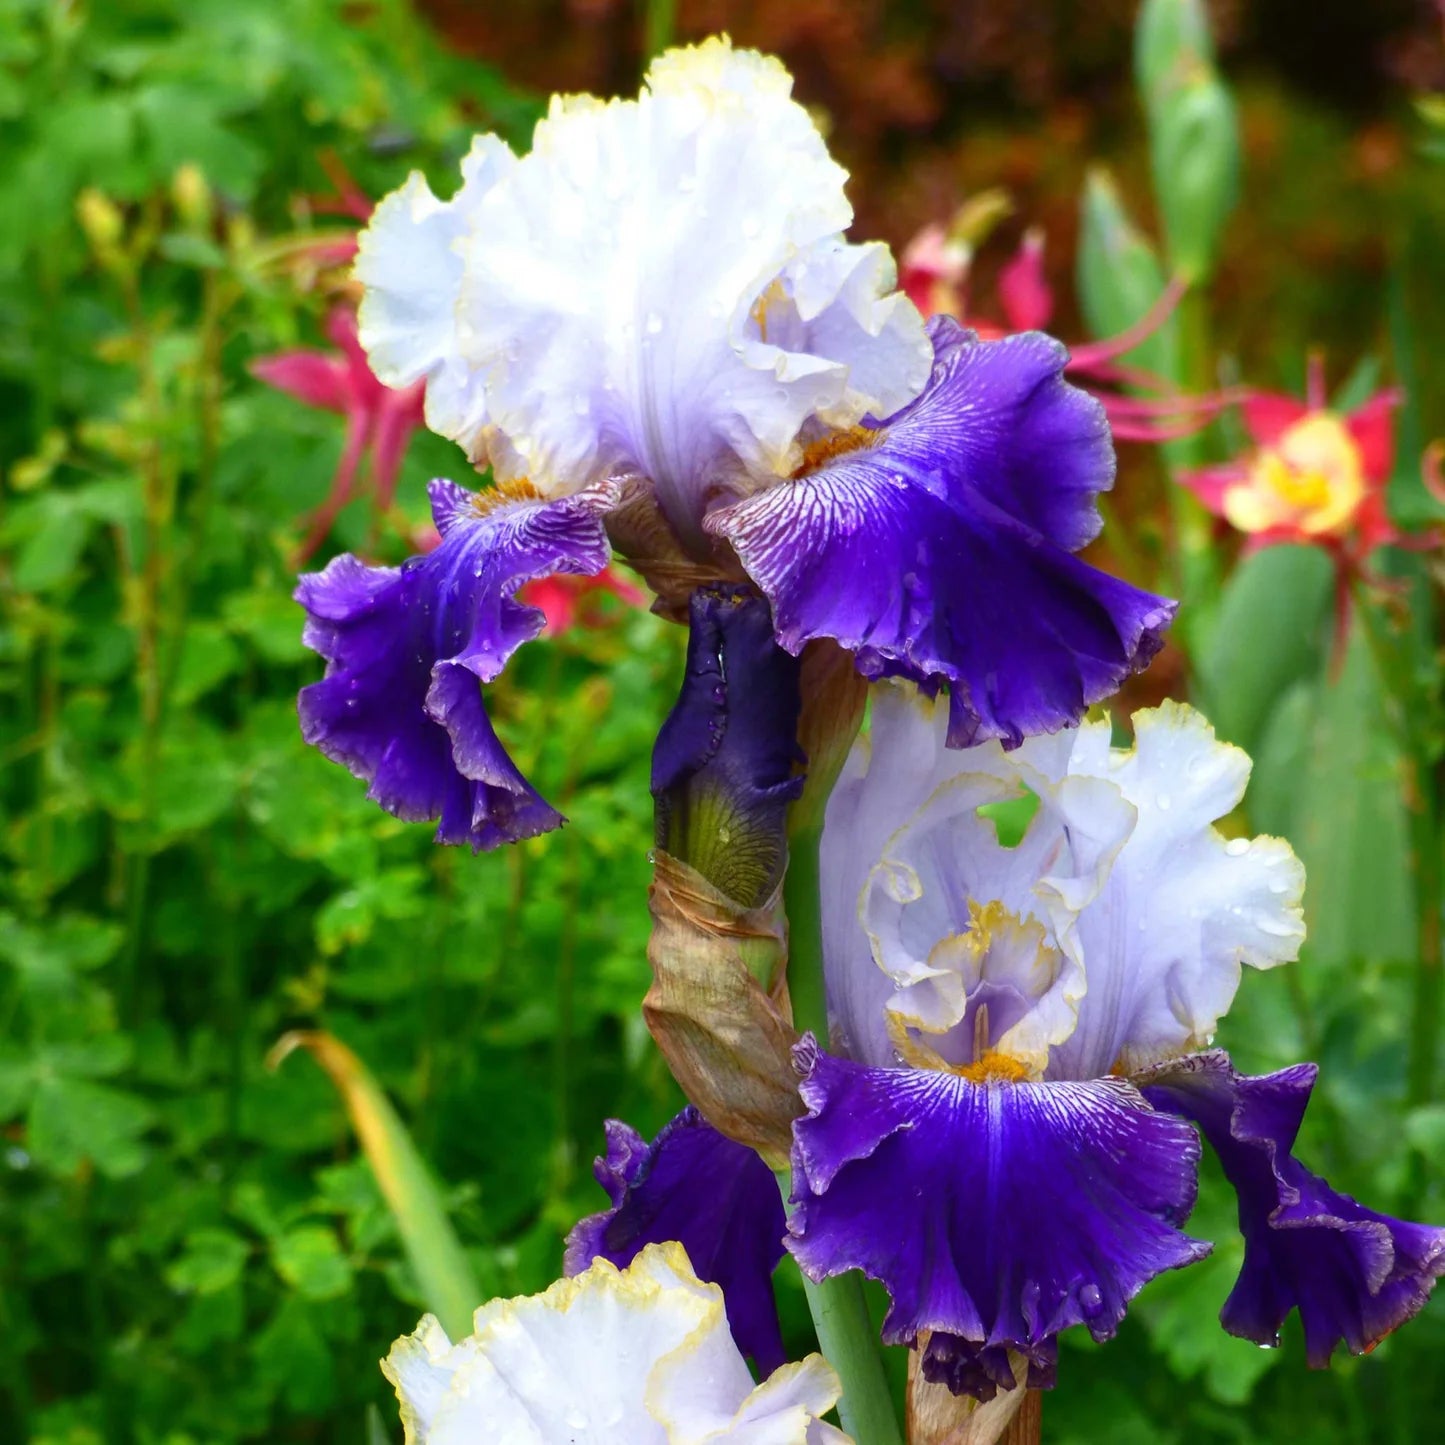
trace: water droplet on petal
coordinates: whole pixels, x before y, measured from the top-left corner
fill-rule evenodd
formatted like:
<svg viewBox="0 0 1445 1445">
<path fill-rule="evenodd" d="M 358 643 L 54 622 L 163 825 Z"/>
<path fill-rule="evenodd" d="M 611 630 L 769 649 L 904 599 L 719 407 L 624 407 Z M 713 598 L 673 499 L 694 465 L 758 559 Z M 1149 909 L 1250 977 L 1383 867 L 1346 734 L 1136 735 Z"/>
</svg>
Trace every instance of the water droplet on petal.
<svg viewBox="0 0 1445 1445">
<path fill-rule="evenodd" d="M 1243 839 L 1233 839 L 1226 843 L 1225 851 L 1228 856 L 1239 857 L 1247 853 L 1251 845 L 1249 840 Z"/>
<path fill-rule="evenodd" d="M 645 325 L 646 330 L 649 335 L 658 335 L 664 330 L 664 318 L 657 312 L 649 312 L 646 318 Z"/>
<path fill-rule="evenodd" d="M 1102 1308 L 1103 1302 L 1101 1291 L 1094 1283 L 1085 1284 L 1079 1291 L 1078 1300 L 1081 1309 L 1087 1317 L 1096 1316 Z"/>
<path fill-rule="evenodd" d="M 1157 806 L 1160 811 L 1168 811 L 1172 805 L 1172 800 L 1169 794 L 1160 792 L 1157 796 L 1156 801 Z"/>
</svg>

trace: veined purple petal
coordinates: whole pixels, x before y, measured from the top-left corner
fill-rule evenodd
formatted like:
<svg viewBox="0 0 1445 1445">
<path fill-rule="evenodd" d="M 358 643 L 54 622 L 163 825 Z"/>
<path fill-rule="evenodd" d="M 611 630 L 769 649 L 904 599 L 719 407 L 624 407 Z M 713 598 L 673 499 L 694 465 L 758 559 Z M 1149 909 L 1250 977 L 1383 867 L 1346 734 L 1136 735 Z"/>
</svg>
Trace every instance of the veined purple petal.
<svg viewBox="0 0 1445 1445">
<path fill-rule="evenodd" d="M 775 643 L 769 606 L 751 587 L 726 584 L 697 588 L 690 601 L 687 663 L 679 698 L 661 728 L 654 749 L 651 787 L 656 803 L 657 845 L 692 866 L 746 908 L 762 904 L 777 886 L 786 862 L 785 810 L 804 785 L 797 734 L 800 705 L 798 660 Z"/>
<path fill-rule="evenodd" d="M 690 1105 L 664 1127 L 650 1146 L 624 1122 L 607 1121 L 607 1153 L 594 1162 L 594 1175 L 612 1200 L 612 1208 L 579 1221 L 568 1236 L 564 1268 L 568 1277 L 582 1272 L 599 1256 L 625 1268 L 648 1243 L 681 1242 L 699 1278 L 722 1287 L 731 1330 L 740 1351 L 753 1357 L 764 1376 L 784 1364 L 785 1354 L 770 1278 L 784 1251 L 785 1216 L 781 1196 L 771 1171 L 755 1152 L 724 1137 Z"/>
<path fill-rule="evenodd" d="M 1364 1353 L 1423 1308 L 1436 1280 L 1445 1272 L 1445 1229 L 1397 1220 L 1365 1208 L 1302 1166 L 1291 1153 L 1318 1071 L 1313 1064 L 1300 1064 L 1263 1077 L 1238 1074 L 1223 1051 L 1211 1051 L 1162 1065 L 1139 1078 L 1140 1088 L 1155 1106 L 1196 1122 L 1215 1151 L 1238 1196 L 1240 1229 L 1245 1242 L 1244 1268 L 1220 1315 L 1225 1330 L 1264 1345 L 1277 1344 L 1280 1328 L 1292 1308 L 1299 1308 L 1310 1366 L 1323 1369 L 1340 1340 L 1355 1354 Z"/>
<path fill-rule="evenodd" d="M 328 661 L 324 680 L 302 688 L 298 702 L 303 738 L 371 784 L 368 795 L 392 814 L 409 821 L 438 819 L 437 841 L 485 849 L 547 831 L 564 820 L 524 779 L 497 738 L 482 701 L 481 684 L 495 678 L 516 648 L 541 632 L 543 613 L 513 597 L 526 581 L 560 572 L 593 575 L 606 566 L 610 553 L 600 515 L 615 498 L 611 488 L 596 488 L 558 501 L 477 499 L 448 481 L 433 481 L 430 489 L 434 519 L 443 541 L 432 553 L 410 559 L 399 568 L 368 566 L 349 553 L 334 559 L 322 572 L 302 575 L 294 596 L 308 612 L 303 640 Z"/>
<path fill-rule="evenodd" d="M 958 1337 L 958 1344 L 941 1341 L 934 1372 L 948 1384 L 987 1399 L 999 1381 L 1000 1351 L 1016 1350 L 1038 1363 L 1029 1383 L 1048 1383 L 1054 1335 L 1080 1322 L 1099 1340 L 1113 1335 L 1129 1301 L 1151 1277 L 1201 1258 L 1210 1248 L 1179 1231 L 1194 1204 L 1199 1144 L 1178 1120 L 1152 1110 L 1133 1087 L 1121 1079 L 1058 1083 L 976 1082 L 952 1073 L 864 1067 L 823 1054 L 810 1036 L 794 1049 L 807 1115 L 794 1124 L 794 1201 L 788 1246 L 810 1278 L 820 1279 L 856 1268 L 885 1283 L 893 1302 L 882 1331 L 889 1342 L 912 1342 L 922 1329 Z"/>
<path fill-rule="evenodd" d="M 1156 653 L 1177 605 L 1102 573 L 1071 555 L 1099 530 L 1093 496 L 1113 484 L 1114 461 L 1107 422 L 1097 401 L 1063 380 L 1066 351 L 1040 332 L 984 343 L 945 317 L 929 322 L 936 364 L 924 394 L 881 425 L 864 444 L 815 471 L 713 513 L 707 527 L 727 539 L 773 606 L 779 641 L 794 653 L 815 637 L 832 637 L 853 652 L 865 676 L 904 676 L 928 687 L 951 686 L 950 745 L 957 747 L 996 737 L 1012 748 L 1027 736 L 1069 726 Z"/>
</svg>

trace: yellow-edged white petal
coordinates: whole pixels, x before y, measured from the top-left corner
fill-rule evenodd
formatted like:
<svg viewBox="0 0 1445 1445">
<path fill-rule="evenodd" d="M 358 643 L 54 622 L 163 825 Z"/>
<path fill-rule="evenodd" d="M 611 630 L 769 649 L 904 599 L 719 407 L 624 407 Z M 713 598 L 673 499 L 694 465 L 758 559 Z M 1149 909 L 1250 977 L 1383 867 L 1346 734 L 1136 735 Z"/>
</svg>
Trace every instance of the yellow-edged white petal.
<svg viewBox="0 0 1445 1445">
<path fill-rule="evenodd" d="M 649 1245 L 625 1271 L 599 1259 L 587 1271 L 534 1297 L 494 1301 L 477 1311 L 472 1334 L 453 1346 L 430 1316 L 414 1335 L 399 1341 L 382 1367 L 398 1390 L 408 1445 L 684 1445 L 842 1445 L 846 1438 L 817 1419 L 837 1401 L 838 1379 L 818 1355 L 784 1368 L 756 1387 L 728 1329 L 720 1288 L 698 1281 L 680 1244 Z"/>
</svg>

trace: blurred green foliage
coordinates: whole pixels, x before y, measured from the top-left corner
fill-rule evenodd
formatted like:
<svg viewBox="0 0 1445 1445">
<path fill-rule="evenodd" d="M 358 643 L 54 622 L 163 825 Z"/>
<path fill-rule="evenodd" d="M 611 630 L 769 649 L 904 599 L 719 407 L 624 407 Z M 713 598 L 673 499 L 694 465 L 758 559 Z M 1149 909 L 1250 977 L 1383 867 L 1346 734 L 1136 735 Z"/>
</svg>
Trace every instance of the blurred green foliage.
<svg viewBox="0 0 1445 1445">
<path fill-rule="evenodd" d="M 391 1217 L 326 1075 L 304 1056 L 268 1072 L 265 1053 L 287 1028 L 324 1028 L 351 1047 L 399 1106 L 487 1294 L 537 1291 L 558 1274 L 563 1232 L 602 1201 L 585 1169 L 609 1114 L 652 1132 L 679 1103 L 637 1013 L 646 982 L 650 746 L 681 667 L 681 631 L 607 598 L 603 623 L 529 646 L 491 694 L 498 725 L 528 774 L 573 820 L 564 833 L 481 859 L 431 846 L 428 828 L 397 823 L 365 800 L 362 786 L 299 742 L 293 695 L 320 667 L 301 645 L 290 555 L 304 514 L 321 501 L 341 448 L 341 421 L 262 387 L 245 370 L 257 355 L 316 339 L 329 296 L 286 237 L 337 230 L 313 203 L 334 153 L 373 197 L 419 166 L 442 188 L 476 128 L 522 142 L 539 106 L 487 66 L 450 56 L 398 0 L 351 7 L 324 0 L 134 0 L 115 5 L 0 0 L 0 604 L 0 1338 L 0 1439 L 59 1445 L 395 1440 L 394 1411 L 375 1362 L 425 1305 Z M 1410 777 L 1439 753 L 1436 626 L 1418 567 L 1411 626 L 1385 615 L 1330 674 L 1330 583 L 1317 554 L 1278 550 L 1250 559 L 1209 595 L 1190 596 L 1193 694 L 1259 762 L 1248 824 L 1289 834 L 1309 864 L 1312 941 L 1302 966 L 1248 979 L 1222 1041 L 1254 1070 L 1314 1056 L 1324 1069 L 1304 1152 L 1338 1184 L 1380 1206 L 1444 1220 L 1445 1104 L 1407 1088 L 1416 950 Z M 1070 1340 L 1045 1429 L 1056 1443 L 1417 1440 L 1445 1410 L 1442 1304 L 1369 1358 L 1308 1375 L 1295 1334 L 1274 1354 L 1225 1337 L 1214 1320 L 1239 1260 L 1222 1181 L 1205 1178 L 1197 1231 L 1221 1242 L 1209 1265 L 1152 1284 L 1111 1346 Z M 1106 332 L 1135 316 L 1161 275 L 1147 199 L 1091 187 L 1080 263 L 1083 312 Z M 421 525 L 426 477 L 467 474 L 459 452 L 426 434 L 411 445 L 398 494 L 406 525 Z M 401 557 L 362 498 L 340 514 L 330 545 Z M 1408 302 L 1395 306 L 1388 360 L 1403 377 L 1422 348 Z M 811 1347 L 800 1288 L 783 1270 L 779 1288 L 795 1350 Z M 1402 440 L 1400 505 L 1429 514 Z M 1401 254 L 1440 257 L 1438 233 L 1422 230 Z M 1301 357 L 1310 336 L 1272 336 L 1276 352 Z M 1416 451 L 1433 431 L 1428 417 L 1406 412 Z M 1439 114 L 1421 121 L 1441 153 Z"/>
</svg>

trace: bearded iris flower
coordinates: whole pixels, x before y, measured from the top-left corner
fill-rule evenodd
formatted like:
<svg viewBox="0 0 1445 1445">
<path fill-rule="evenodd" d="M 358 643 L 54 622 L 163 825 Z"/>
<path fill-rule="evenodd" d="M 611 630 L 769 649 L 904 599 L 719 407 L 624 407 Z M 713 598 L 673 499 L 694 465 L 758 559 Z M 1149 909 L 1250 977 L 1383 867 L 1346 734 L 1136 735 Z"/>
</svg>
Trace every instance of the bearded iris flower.
<svg viewBox="0 0 1445 1445">
<path fill-rule="evenodd" d="M 675 1243 L 647 1247 L 625 1271 L 601 1259 L 579 1277 L 560 1281 L 539 1297 L 492 1301 L 477 1311 L 472 1335 L 453 1344 L 433 1317 L 424 1318 L 415 1334 L 398 1341 L 382 1367 L 399 1395 L 407 1445 L 473 1445 L 482 1441 L 506 1441 L 510 1445 L 557 1445 L 578 1440 L 594 1445 L 848 1445 L 848 1437 L 819 1419 L 839 1397 L 838 1379 L 820 1355 L 781 1368 L 756 1386 L 727 1329 L 721 1290 L 696 1278 L 684 1250 Z"/>
<path fill-rule="evenodd" d="M 985 1400 L 1002 1388 L 1053 1384 L 1059 1332 L 1081 1323 L 1099 1340 L 1112 1336 L 1137 1290 L 1161 1271 L 1191 1264 L 1210 1248 L 1183 1232 L 1196 1195 L 1197 1123 L 1239 1195 L 1245 1266 L 1221 1318 L 1229 1331 L 1271 1345 L 1291 1308 L 1300 1310 L 1311 1364 L 1323 1365 L 1340 1339 L 1358 1353 L 1418 1311 L 1445 1265 L 1445 1231 L 1386 1218 L 1335 1192 L 1290 1153 L 1315 1075 L 1310 1065 L 1255 1079 L 1240 1075 L 1210 1041 L 1247 967 L 1268 968 L 1293 960 L 1301 943 L 1303 870 L 1286 844 L 1273 838 L 1226 839 L 1212 826 L 1240 802 L 1250 765 L 1192 710 L 1174 703 L 1136 716 L 1136 747 L 1112 751 L 1107 723 L 1028 742 L 1011 754 L 994 745 L 949 754 L 943 708 L 898 688 L 879 693 L 870 742 L 859 745 L 830 802 L 823 840 L 824 937 L 832 1042 L 806 1038 L 794 1052 L 807 1113 L 794 1124 L 794 1205 L 787 1247 L 814 1280 L 859 1268 L 889 1288 L 885 1340 L 922 1346 L 925 1377 Z M 1003 847 L 986 809 L 1020 796 L 1036 799 L 1036 812 L 1016 847 Z"/>
<path fill-rule="evenodd" d="M 1316 1074 L 1312 1064 L 1246 1077 L 1212 1041 L 1247 969 L 1291 963 L 1303 942 L 1303 867 L 1279 838 L 1227 838 L 1214 826 L 1241 802 L 1251 765 L 1192 709 L 1173 703 L 1135 715 L 1135 746 L 1116 750 L 1102 721 L 1005 750 L 998 742 L 950 751 L 948 705 L 903 682 L 876 686 L 870 735 L 856 745 L 828 803 L 821 850 L 821 918 L 829 1039 L 806 1035 L 792 1050 L 802 1108 L 791 1113 L 792 1213 L 785 1218 L 764 1162 L 689 1108 L 649 1143 L 615 1120 L 596 1170 L 612 1207 L 579 1223 L 568 1240 L 569 1271 L 602 1257 L 622 1266 L 659 1239 L 676 1239 L 723 1290 L 737 1344 L 765 1367 L 781 1356 L 769 1279 L 785 1248 L 814 1282 L 858 1268 L 885 1284 L 891 1298 L 883 1339 L 919 1349 L 924 1378 L 979 1399 L 1055 1383 L 1058 1334 L 1080 1324 L 1101 1340 L 1114 1335 L 1131 1299 L 1155 1275 L 1199 1261 L 1211 1247 L 1185 1232 L 1196 1196 L 1202 1134 L 1237 1193 L 1245 1263 L 1220 1319 L 1227 1330 L 1267 1346 L 1298 1308 L 1310 1364 L 1323 1367 L 1340 1341 L 1359 1354 L 1416 1313 L 1445 1269 L 1445 1231 L 1390 1218 L 1340 1194 L 1292 1155 Z M 722 672 L 691 669 L 664 739 L 708 733 L 718 785 L 764 828 L 769 780 L 783 775 L 797 684 L 768 659 L 756 601 L 701 596 L 693 623 L 722 615 L 730 630 L 695 658 L 717 654 Z M 1001 807 L 1033 810 L 1018 841 L 1002 842 L 995 819 Z M 709 675 L 729 677 L 725 696 L 707 685 Z"/>
<path fill-rule="evenodd" d="M 440 817 L 439 839 L 487 847 L 552 827 L 561 818 L 529 789 L 491 731 L 479 690 L 541 622 L 514 599 L 518 586 L 550 572 L 596 575 L 615 549 L 655 587 L 659 610 L 680 617 L 695 586 L 750 578 L 771 602 L 779 643 L 795 654 L 819 638 L 843 644 L 866 677 L 904 677 L 951 698 L 951 746 L 998 738 L 1007 746 L 1071 724 L 1156 652 L 1175 605 L 1096 571 L 1074 555 L 1099 531 L 1094 495 L 1112 485 L 1114 462 L 1107 421 L 1097 402 L 1064 382 L 1065 350 L 1038 332 L 987 343 L 944 318 L 927 326 L 902 293 L 886 246 L 848 243 L 844 177 L 777 61 L 716 40 L 657 59 L 637 100 L 556 99 L 521 158 L 493 136 L 479 137 L 463 164 L 461 190 L 441 202 L 418 175 L 380 203 L 359 245 L 360 335 L 377 375 L 391 386 L 424 385 L 427 420 L 495 478 L 472 498 L 441 490 L 445 560 L 411 563 L 395 576 L 345 558 L 303 581 L 299 595 L 330 671 L 301 701 L 308 739 L 369 781 L 374 798 L 404 818 Z M 346 657 L 388 674 L 386 704 Z"/>
</svg>

